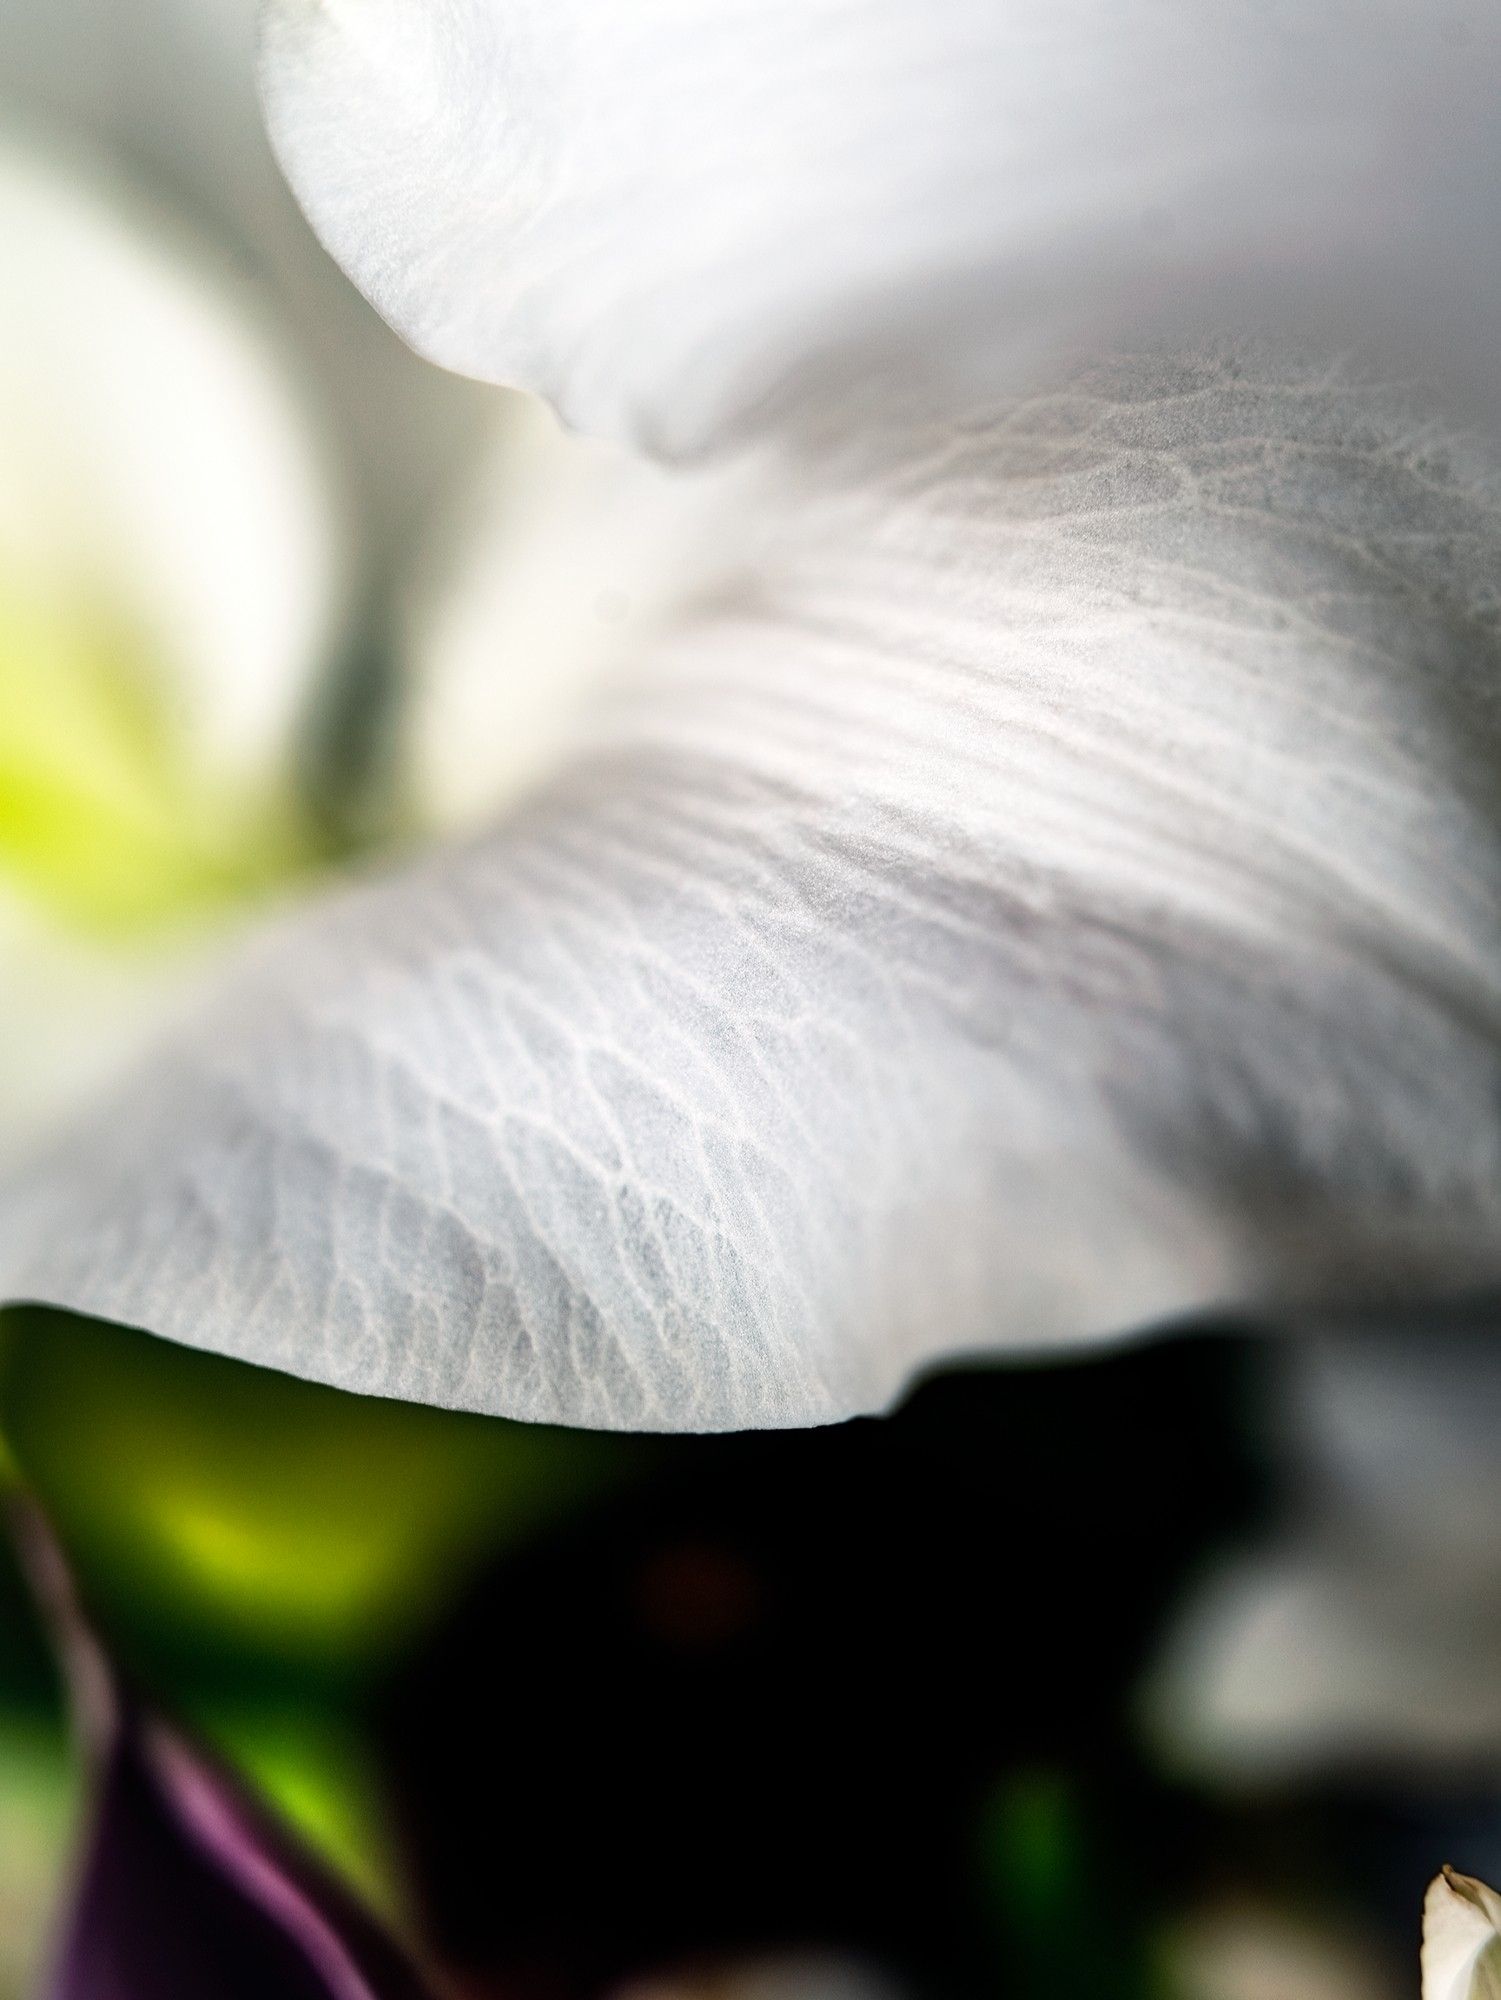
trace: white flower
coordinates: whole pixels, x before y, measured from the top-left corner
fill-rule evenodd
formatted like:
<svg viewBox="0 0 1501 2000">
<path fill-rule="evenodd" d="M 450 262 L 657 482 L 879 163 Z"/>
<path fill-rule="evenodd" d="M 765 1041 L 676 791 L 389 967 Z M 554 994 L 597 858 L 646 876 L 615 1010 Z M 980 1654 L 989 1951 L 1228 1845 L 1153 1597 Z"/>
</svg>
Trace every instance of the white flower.
<svg viewBox="0 0 1501 2000">
<path fill-rule="evenodd" d="M 1332 1300 L 1445 1298 L 1501 1277 L 1501 712 L 1495 703 L 1501 484 L 1493 462 L 1329 354 L 1358 320 L 1452 398 L 1491 351 L 1497 267 L 1481 189 L 1497 153 L 1494 21 L 1476 11 L 1458 41 L 1396 4 L 1344 35 L 1285 10 L 826 1 L 810 6 L 285 0 L 268 14 L 265 69 L 273 134 L 315 224 L 382 310 L 440 360 L 543 392 L 575 423 L 675 451 L 741 444 L 744 487 L 689 598 L 591 705 L 565 766 L 511 824 L 307 914 L 87 1134 L 15 1190 L 0 1219 L 4 1286 L 350 1387 L 571 1423 L 672 1428 L 815 1422 L 886 1404 L 915 1369 L 953 1353 L 1102 1339 L 1207 1310 L 1290 1316 Z M 1268 338 L 1209 338 L 1209 320 Z"/>
</svg>

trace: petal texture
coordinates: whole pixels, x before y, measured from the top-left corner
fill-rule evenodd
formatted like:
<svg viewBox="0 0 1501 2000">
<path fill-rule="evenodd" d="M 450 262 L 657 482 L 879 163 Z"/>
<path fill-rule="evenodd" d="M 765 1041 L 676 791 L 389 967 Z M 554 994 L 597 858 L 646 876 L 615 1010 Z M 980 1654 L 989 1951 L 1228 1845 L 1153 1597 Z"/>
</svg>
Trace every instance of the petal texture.
<svg viewBox="0 0 1501 2000">
<path fill-rule="evenodd" d="M 1488 356 L 1497 278 L 1489 194 L 1501 156 L 1501 122 L 1489 84 L 1501 54 L 1501 23 L 1481 4 L 1450 5 L 1441 26 L 1417 0 L 1311 10 L 1291 4 L 995 0 L 635 0 L 268 0 L 263 76 L 273 143 L 317 230 L 369 298 L 419 350 L 451 368 L 540 391 L 575 425 L 681 452 L 833 397 L 928 399 L 1034 360 L 1066 331 L 1133 331 L 1166 315 L 1174 328 L 1226 295 L 1254 304 L 1259 324 L 1313 314 L 1365 332 L 1382 322 L 1435 346 L 1478 340 Z"/>
<path fill-rule="evenodd" d="M 266 948 L 201 1029 L 0 1209 L 0 1273 L 8 1295 L 61 1303 L 349 1387 L 570 1424 L 691 1429 L 820 1421 L 887 1404 L 915 1368 L 957 1351 L 1048 1346 L 1195 1312 L 1453 1293 L 1501 1278 L 1501 1029 L 1495 480 L 1377 391 L 1267 357 L 1236 352 L 1124 361 L 1053 395 L 987 409 L 962 427 L 827 450 L 819 478 L 755 513 L 729 570 L 599 712 L 568 768 L 513 825 L 326 906 Z"/>
</svg>

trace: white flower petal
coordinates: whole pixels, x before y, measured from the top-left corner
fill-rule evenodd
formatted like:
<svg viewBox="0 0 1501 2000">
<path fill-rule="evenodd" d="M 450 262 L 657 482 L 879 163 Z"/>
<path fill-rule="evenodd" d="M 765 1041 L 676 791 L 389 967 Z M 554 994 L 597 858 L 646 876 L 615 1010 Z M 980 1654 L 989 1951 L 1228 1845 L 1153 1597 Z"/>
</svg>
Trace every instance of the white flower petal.
<svg viewBox="0 0 1501 2000">
<path fill-rule="evenodd" d="M 1501 1899 L 1484 1884 L 1446 1867 L 1430 1886 L 1425 1900 L 1422 1960 L 1423 2000 L 1501 2000 Z"/>
<path fill-rule="evenodd" d="M 192 236 L 178 233 L 147 200 L 100 189 L 43 157 L 3 147 L 0 151 L 0 437 L 0 694 L 8 693 L 5 773 L 7 810 L 28 781 L 68 783 L 75 746 L 83 794 L 97 778 L 99 743 L 75 744 L 60 718 L 108 727 L 115 710 L 93 698 L 91 674 L 127 692 L 122 714 L 145 717 L 225 828 L 240 814 L 258 824 L 291 786 L 293 751 L 329 653 L 343 580 L 340 529 L 324 458 L 296 379 L 243 289 Z M 0 1158 L 8 1160 L 114 1076 L 185 1000 L 204 967 L 215 926 L 167 927 L 152 937 L 87 933 L 45 883 L 5 874 L 14 853 L 0 841 Z M 164 782 L 143 751 L 143 793 Z M 136 739 L 120 724 L 119 759 L 127 763 Z M 162 864 L 148 840 L 141 867 Z"/>
<path fill-rule="evenodd" d="M 201 998 L 216 944 L 222 950 L 225 938 L 216 930 L 130 944 L 87 938 L 31 900 L 0 887 L 0 1168 L 18 1164 L 49 1134 L 80 1113 L 153 1045 L 173 1021 L 191 1012 L 194 996 Z"/>
<path fill-rule="evenodd" d="M 1363 1293 L 1441 1294 L 1501 1277 L 1501 1035 L 1495 480 L 1381 397 L 1331 377 L 1234 354 L 1185 362 L 1143 358 L 890 450 L 852 450 L 747 528 L 738 573 L 698 603 L 518 824 L 319 910 L 268 950 L 202 1028 L 61 1156 L 14 1191 L 0 1218 L 2 1286 L 358 1389 L 584 1425 L 690 1427 L 812 1422 L 886 1404 L 915 1368 L 954 1352 L 1075 1341 L 1218 1305 L 1270 1310 Z"/>
<path fill-rule="evenodd" d="M 407 733 L 416 808 L 425 826 L 472 829 L 512 804 L 557 764 L 585 702 L 657 637 L 698 591 L 713 588 L 730 562 L 754 473 L 737 471 L 689 479 L 672 475 L 619 447 L 570 436 L 535 398 L 514 398 L 482 464 L 422 564 L 406 615 Z"/>
<path fill-rule="evenodd" d="M 1051 349 L 1061 333 L 1194 317 L 1230 296 L 1269 321 L 1399 326 L 1428 350 L 1479 339 L 1488 361 L 1497 287 L 1492 201 L 1501 152 L 1493 78 L 1501 58 L 1501 21 L 1480 3 L 1448 8 L 1442 24 L 1417 0 L 1318 10 L 1279 1 L 1208 7 L 1180 0 L 651 0 L 267 0 L 263 76 L 272 140 L 316 228 L 368 297 L 420 351 L 456 370 L 541 391 L 577 426 L 681 451 L 743 428 L 793 397 L 941 394 Z"/>
<path fill-rule="evenodd" d="M 219 246 L 224 257 L 252 278 L 261 308 L 293 347 L 349 475 L 345 495 L 377 574 L 402 553 L 486 422 L 488 399 L 471 385 L 442 377 L 416 360 L 355 293 L 312 235 L 272 157 L 257 99 L 254 54 L 257 0 L 138 0 L 101 9 L 96 0 L 9 0 L 0 13 L 0 118 L 19 131 L 37 128 L 58 148 L 104 162 L 109 177 L 152 188 Z"/>
<path fill-rule="evenodd" d="M 147 650 L 165 697 L 207 763 L 237 779 L 283 760 L 329 642 L 340 567 L 333 506 L 308 407 L 245 294 L 201 254 L 179 245 L 144 204 L 94 192 L 76 176 L 18 152 L 0 152 L 0 248 L 6 271 L 0 314 L 0 591 L 19 586 L 119 615 Z"/>
</svg>

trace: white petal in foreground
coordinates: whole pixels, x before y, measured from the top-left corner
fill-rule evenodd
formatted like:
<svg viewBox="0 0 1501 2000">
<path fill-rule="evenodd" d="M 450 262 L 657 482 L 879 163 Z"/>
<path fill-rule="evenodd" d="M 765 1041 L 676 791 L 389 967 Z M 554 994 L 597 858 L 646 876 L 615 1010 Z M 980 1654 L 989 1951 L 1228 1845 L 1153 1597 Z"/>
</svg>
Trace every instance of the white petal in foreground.
<svg viewBox="0 0 1501 2000">
<path fill-rule="evenodd" d="M 1233 354 L 1128 362 L 905 445 L 825 459 L 826 481 L 759 512 L 727 573 L 618 692 L 564 772 L 512 826 L 322 908 L 265 952 L 206 1023 L 50 1166 L 12 1190 L 0 1218 L 3 1287 L 354 1388 L 572 1424 L 680 1429 L 816 1422 L 887 1404 L 916 1368 L 961 1351 L 1043 1349 L 1216 1308 L 1266 1313 L 1398 1295 L 1436 1299 L 1501 1278 L 1501 748 L 1494 579 L 1501 535 L 1495 475 L 1378 395 L 1331 376 Z"/>
<path fill-rule="evenodd" d="M 1429 1887 L 1425 1901 L 1422 1956 L 1423 2000 L 1501 2000 L 1501 1899 L 1487 1886 L 1446 1866 Z"/>
<path fill-rule="evenodd" d="M 1224 324 L 1329 322 L 1367 336 L 1378 325 L 1454 362 L 1488 362 L 1499 285 L 1491 194 L 1501 165 L 1501 119 L 1491 81 L 1501 63 L 1501 22 L 1477 0 L 1434 13 L 1418 0 L 1316 10 L 1279 0 L 1209 7 L 1182 0 L 632 0 L 267 0 L 263 76 L 271 134 L 294 188 L 324 241 L 376 306 L 421 352 L 459 371 L 540 391 L 575 425 L 680 452 L 767 420 L 769 409 L 852 396 L 941 398 L 1054 350 L 1060 335 L 1183 326 L 1218 306 Z"/>
</svg>

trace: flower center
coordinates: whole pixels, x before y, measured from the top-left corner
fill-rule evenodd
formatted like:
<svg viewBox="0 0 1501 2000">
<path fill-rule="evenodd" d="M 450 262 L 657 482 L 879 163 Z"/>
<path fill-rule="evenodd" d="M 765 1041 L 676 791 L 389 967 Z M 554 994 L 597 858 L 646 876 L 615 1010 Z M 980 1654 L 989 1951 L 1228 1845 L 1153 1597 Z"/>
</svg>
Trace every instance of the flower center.
<svg viewBox="0 0 1501 2000">
<path fill-rule="evenodd" d="M 20 892 L 78 930 L 115 939 L 136 936 L 266 891 L 309 859 L 292 802 L 276 783 L 220 782 L 196 755 L 188 719 L 174 702 L 170 677 L 160 671 L 129 619 L 88 593 L 0 576 L 0 871 Z"/>
</svg>

